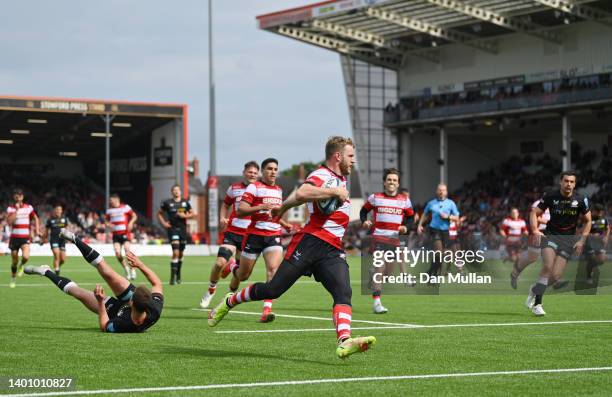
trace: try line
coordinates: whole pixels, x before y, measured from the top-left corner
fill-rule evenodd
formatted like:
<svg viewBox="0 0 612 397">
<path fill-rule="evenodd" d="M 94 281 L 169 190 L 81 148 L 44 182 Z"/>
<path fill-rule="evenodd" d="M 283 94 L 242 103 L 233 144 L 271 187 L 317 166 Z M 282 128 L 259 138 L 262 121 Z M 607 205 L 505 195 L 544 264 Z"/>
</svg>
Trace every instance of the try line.
<svg viewBox="0 0 612 397">
<path fill-rule="evenodd" d="M 415 324 L 399 323 L 383 322 L 379 321 L 361 320 L 352 319 L 352 322 L 364 323 L 369 324 L 374 324 L 394 326 L 398 326 L 404 328 L 421 327 Z M 332 318 L 311 316 L 294 315 L 286 314 L 281 314 L 275 313 L 275 317 L 280 317 L 302 319 L 320 320 L 324 321 L 333 322 Z M 261 313 L 253 312 L 241 311 L 233 310 L 229 313 L 248 315 L 252 315 L 261 316 Z M 211 309 L 206 309 L 194 308 L 190 310 L 210 312 Z"/>
<path fill-rule="evenodd" d="M 500 327 L 523 326 L 559 325 L 576 324 L 585 324 L 612 323 L 612 320 L 577 320 L 575 321 L 561 321 L 539 322 L 493 323 L 477 323 L 455 324 L 412 325 L 381 326 L 367 327 L 351 327 L 352 330 L 390 329 L 417 329 L 440 328 L 457 328 L 480 327 Z M 256 330 L 226 330 L 214 331 L 215 333 L 222 334 L 266 333 L 281 333 L 304 332 L 335 332 L 335 328 L 306 328 L 302 329 L 278 329 Z M 353 320 L 354 323 L 359 320 Z"/>
<path fill-rule="evenodd" d="M 295 380 L 268 382 L 200 385 L 138 388 L 109 389 L 91 390 L 50 392 L 19 394 L 8 394 L 8 396 L 19 397 L 48 396 L 88 395 L 103 394 L 141 393 L 158 392 L 181 391 L 202 390 L 244 388 L 251 387 L 267 387 L 321 384 L 338 383 L 389 381 L 452 378 L 494 376 L 524 375 L 537 374 L 570 373 L 605 371 L 611 371 L 612 367 L 606 367 L 569 368 L 553 369 L 543 369 L 521 370 L 478 372 L 434 374 L 407 375 L 395 376 L 378 376 L 347 378 L 336 378 L 304 380 Z"/>
</svg>

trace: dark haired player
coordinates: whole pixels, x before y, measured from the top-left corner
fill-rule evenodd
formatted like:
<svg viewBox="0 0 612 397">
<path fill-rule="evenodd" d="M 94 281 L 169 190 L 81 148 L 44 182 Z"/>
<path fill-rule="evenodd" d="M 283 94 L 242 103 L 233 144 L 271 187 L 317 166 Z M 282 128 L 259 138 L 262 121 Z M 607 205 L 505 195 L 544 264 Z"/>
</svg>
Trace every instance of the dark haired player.
<svg viewBox="0 0 612 397">
<path fill-rule="evenodd" d="M 593 270 L 604 263 L 606 259 L 606 250 L 610 233 L 610 226 L 608 221 L 605 216 L 605 211 L 603 205 L 599 204 L 595 204 L 593 207 L 593 213 L 590 233 L 585 246 L 585 252 L 587 259 L 587 284 L 593 284 Z"/>
<path fill-rule="evenodd" d="M 302 185 L 284 201 L 280 208 L 273 211 L 273 215 L 280 216 L 290 208 L 306 203 L 310 214 L 308 222 L 299 234 L 294 235 L 288 248 L 284 259 L 273 278 L 265 283 L 255 283 L 234 294 L 229 293 L 224 300 L 209 313 L 208 325 L 214 327 L 226 316 L 230 309 L 243 302 L 276 299 L 284 293 L 303 275 L 313 275 L 333 297 L 333 320 L 336 327 L 338 342 L 336 353 L 338 357 L 345 358 L 355 353 L 364 352 L 377 341 L 373 336 L 351 338 L 352 309 L 351 304 L 352 292 L 348 265 L 343 247 L 342 240 L 349 222 L 350 206 L 349 194 L 346 188 L 346 178 L 350 173 L 355 161 L 355 149 L 351 138 L 331 137 L 326 144 L 325 151 L 326 159 L 325 164 L 310 174 Z M 337 199 L 340 206 L 330 214 L 323 213 L 316 204 L 318 200 Z M 340 187 L 328 188 L 322 187 L 335 177 L 340 183 Z"/>
<path fill-rule="evenodd" d="M 283 248 L 281 244 L 281 227 L 290 228 L 290 225 L 279 218 L 271 216 L 271 210 L 280 207 L 282 203 L 282 188 L 276 184 L 276 178 L 278 171 L 278 161 L 272 157 L 263 161 L 261 165 L 262 180 L 253 182 L 247 186 L 237 211 L 237 216 L 251 216 L 251 221 L 242 241 L 240 265 L 234 272 L 230 285 L 230 291 L 235 292 L 238 288 L 240 282 L 248 279 L 259 256 L 263 255 L 266 267 L 266 280 L 271 280 L 276 272 L 282 260 Z M 265 323 L 273 321 L 275 316 L 272 310 L 272 299 L 265 299 L 262 314 L 258 322 Z"/>
<path fill-rule="evenodd" d="M 136 271 L 128 265 L 126 260 L 123 256 L 122 251 L 126 252 L 130 250 L 130 246 L 131 232 L 137 219 L 137 215 L 129 205 L 122 203 L 118 194 L 112 194 L 109 198 L 109 207 L 106 211 L 105 218 L 107 227 L 111 228 L 113 246 L 116 258 L 125 271 L 127 280 L 133 280 L 136 276 Z"/>
<path fill-rule="evenodd" d="M 130 251 L 126 251 L 126 257 L 129 264 L 142 272 L 152 285 L 150 290 L 143 285 L 136 287 L 113 270 L 99 253 L 86 244 L 71 232 L 64 229 L 60 232 L 60 237 L 75 244 L 82 254 L 85 260 L 93 266 L 107 283 L 116 297 L 107 297 L 102 287 L 98 284 L 93 292 L 83 289 L 70 279 L 56 275 L 48 266 L 27 266 L 24 272 L 28 274 L 38 274 L 49 278 L 60 290 L 77 299 L 88 309 L 98 315 L 100 329 L 104 332 L 127 333 L 143 332 L 157 322 L 160 317 L 163 305 L 162 283 L 158 276 Z"/>
<path fill-rule="evenodd" d="M 244 165 L 242 181 L 234 183 L 228 187 L 220 212 L 220 229 L 225 231 L 223 237 L 223 241 L 218 251 L 216 261 L 211 270 L 208 290 L 202 298 L 199 306 L 207 309 L 215 294 L 219 278 L 225 278 L 228 274 L 239 266 L 241 250 L 243 238 L 251 222 L 251 216 L 237 216 L 237 211 L 246 188 L 257 180 L 259 172 L 259 165 L 254 161 L 249 161 Z M 228 211 L 231 207 L 231 210 L 228 218 Z"/>
<path fill-rule="evenodd" d="M 31 223 L 34 222 L 35 229 L 34 232 L 36 236 L 40 236 L 40 228 L 39 219 L 35 211 L 33 206 L 24 202 L 24 195 L 22 189 L 14 189 L 13 194 L 13 204 L 9 205 L 7 209 L 7 222 L 11 229 L 9 244 L 9 248 L 11 252 L 11 279 L 9 287 L 14 289 L 16 285 L 16 276 L 22 277 L 24 270 L 24 266 L 29 259 L 30 249 L 30 243 L 32 239 Z M 22 254 L 20 263 L 19 260 L 19 253 L 20 249 Z"/>
<path fill-rule="evenodd" d="M 179 284 L 182 282 L 181 276 L 182 260 L 187 241 L 187 220 L 195 217 L 196 215 L 191 206 L 190 202 L 182 197 L 180 185 L 176 184 L 171 187 L 172 198 L 162 201 L 160 208 L 157 215 L 159 222 L 167 231 L 168 239 L 172 248 L 172 256 L 170 266 L 171 272 L 169 285 Z"/>
<path fill-rule="evenodd" d="M 560 174 L 559 182 L 560 188 L 545 194 L 538 206 L 532 209 L 530 216 L 530 223 L 533 235 L 541 240 L 542 268 L 538 280 L 531 288 L 525 304 L 537 316 L 542 316 L 546 314 L 542 306 L 542 299 L 548 285 L 556 282 L 560 279 L 573 252 L 580 256 L 591 228 L 591 213 L 588 198 L 575 192 L 576 182 L 576 174 L 572 171 L 565 171 Z M 547 208 L 550 212 L 550 219 L 543 234 L 537 227 L 537 218 L 543 214 Z M 579 238 L 576 242 L 575 237 L 578 222 L 581 218 L 584 225 Z"/>
<path fill-rule="evenodd" d="M 66 228 L 70 222 L 63 212 L 63 206 L 60 204 L 55 204 L 53 212 L 53 216 L 47 220 L 46 225 L 44 239 L 49 242 L 53 256 L 53 264 L 56 275 L 60 275 L 60 267 L 65 263 L 66 255 L 65 240 L 59 237 L 60 230 Z"/>
<path fill-rule="evenodd" d="M 373 227 L 372 237 L 373 241 L 372 248 L 377 251 L 394 251 L 399 245 L 399 235 L 407 233 L 414 211 L 410 200 L 407 195 L 398 193 L 400 181 L 400 171 L 394 168 L 384 169 L 383 178 L 383 192 L 375 193 L 370 195 L 360 211 L 360 218 L 363 228 L 369 230 Z M 387 313 L 387 309 L 381 303 L 382 286 L 372 280 L 373 313 L 378 314 Z M 382 267 L 375 269 L 373 276 L 378 273 L 391 274 L 393 270 L 393 264 L 389 263 Z M 373 220 L 367 220 L 367 215 L 370 211 L 374 211 Z M 404 267 L 401 272 L 406 272 Z"/>
</svg>

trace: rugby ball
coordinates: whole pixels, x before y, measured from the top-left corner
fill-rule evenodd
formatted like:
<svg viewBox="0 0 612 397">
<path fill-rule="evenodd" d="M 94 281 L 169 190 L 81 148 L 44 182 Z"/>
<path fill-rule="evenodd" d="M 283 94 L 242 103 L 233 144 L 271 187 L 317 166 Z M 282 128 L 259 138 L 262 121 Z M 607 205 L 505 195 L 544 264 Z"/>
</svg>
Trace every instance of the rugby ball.
<svg viewBox="0 0 612 397">
<path fill-rule="evenodd" d="M 320 200 L 316 202 L 318 209 L 324 214 L 329 215 L 336 211 L 342 204 L 337 198 L 333 197 L 334 198 L 329 198 L 324 200 Z M 325 182 L 322 186 L 322 188 L 333 188 L 341 186 L 341 181 L 337 178 L 331 178 Z"/>
</svg>

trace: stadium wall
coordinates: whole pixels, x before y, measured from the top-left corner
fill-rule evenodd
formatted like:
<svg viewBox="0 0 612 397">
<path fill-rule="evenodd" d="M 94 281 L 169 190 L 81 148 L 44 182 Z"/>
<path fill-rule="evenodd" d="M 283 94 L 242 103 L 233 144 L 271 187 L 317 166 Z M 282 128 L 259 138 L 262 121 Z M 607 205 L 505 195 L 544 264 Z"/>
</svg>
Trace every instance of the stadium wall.
<svg viewBox="0 0 612 397">
<path fill-rule="evenodd" d="M 156 223 L 158 222 L 155 216 L 161 201 L 170 197 L 170 189 L 176 182 L 185 187 L 184 174 L 183 131 L 182 122 L 178 119 L 154 130 L 151 135 L 151 174 L 149 194 L 151 203 L 150 214 Z"/>
<path fill-rule="evenodd" d="M 433 93 L 447 90 L 451 87 L 457 87 L 466 82 L 520 75 L 525 75 L 526 81 L 543 81 L 559 78 L 560 73 L 568 75 L 581 75 L 599 73 L 612 70 L 612 43 L 609 39 L 610 28 L 593 22 L 582 22 L 557 30 L 564 37 L 562 46 L 521 34 L 498 38 L 498 54 L 491 54 L 461 45 L 444 46 L 439 49 L 441 62 L 437 65 L 414 57 L 409 58 L 406 64 L 399 72 L 400 97 L 419 95 L 425 90 Z"/>
</svg>

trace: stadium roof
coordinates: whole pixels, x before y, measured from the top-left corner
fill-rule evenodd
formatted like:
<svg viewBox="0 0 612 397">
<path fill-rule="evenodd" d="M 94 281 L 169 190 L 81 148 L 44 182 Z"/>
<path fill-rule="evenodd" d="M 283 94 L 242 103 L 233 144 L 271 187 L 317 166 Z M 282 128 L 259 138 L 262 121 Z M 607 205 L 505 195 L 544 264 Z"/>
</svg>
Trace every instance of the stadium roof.
<svg viewBox="0 0 612 397">
<path fill-rule="evenodd" d="M 563 37 L 557 29 L 565 25 L 587 20 L 595 21 L 612 27 L 612 1 L 605 0 L 381 0 L 332 0 L 263 15 L 257 17 L 259 28 L 350 56 L 369 63 L 397 70 L 402 64 L 404 57 L 419 57 L 435 63 L 439 62 L 437 49 L 442 46 L 456 43 L 490 53 L 497 53 L 496 37 L 520 32 L 551 43 L 563 43 Z"/>
<path fill-rule="evenodd" d="M 24 154 L 31 155 L 52 154 L 57 156 L 60 152 L 69 157 L 81 157 L 84 152 L 88 158 L 93 158 L 105 152 L 104 144 L 105 130 L 105 122 L 102 117 L 107 114 L 113 116 L 111 127 L 113 146 L 120 146 L 127 143 L 136 143 L 155 129 L 175 119 L 186 117 L 187 105 L 118 101 L 40 97 L 0 96 L 0 155 L 18 156 Z"/>
</svg>

